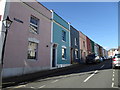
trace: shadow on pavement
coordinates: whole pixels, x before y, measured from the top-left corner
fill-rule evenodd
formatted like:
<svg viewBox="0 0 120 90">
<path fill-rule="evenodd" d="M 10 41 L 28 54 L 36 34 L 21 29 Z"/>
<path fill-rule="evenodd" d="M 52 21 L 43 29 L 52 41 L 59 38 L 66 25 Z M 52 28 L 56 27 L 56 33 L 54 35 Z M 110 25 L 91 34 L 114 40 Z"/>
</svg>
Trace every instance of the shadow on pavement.
<svg viewBox="0 0 120 90">
<path fill-rule="evenodd" d="M 27 75 L 24 75 L 20 77 L 15 77 L 11 78 L 3 79 L 3 83 L 2 86 L 3 88 L 11 86 L 19 85 L 24 84 L 31 82 L 40 80 L 42 79 L 55 77 L 65 75 L 73 74 L 77 74 L 81 73 L 88 72 L 87 74 L 91 74 L 94 73 L 95 70 L 99 70 L 112 69 L 112 60 L 107 60 L 100 63 L 96 64 L 79 64 L 67 67 L 57 69 L 45 71 L 42 71 L 40 72 Z M 97 74 L 100 72 L 96 73 Z M 91 72 L 92 71 L 94 72 Z"/>
<path fill-rule="evenodd" d="M 48 77 L 61 76 L 61 75 L 67 75 L 67 74 L 83 73 L 83 72 L 90 72 L 90 71 L 95 71 L 96 70 L 112 69 L 112 61 L 111 60 L 106 60 L 106 61 L 97 64 L 84 64 L 84 66 L 82 68 L 80 64 L 78 67 L 73 68 L 66 71 L 65 72 L 54 73 L 55 74 L 49 75 Z M 104 65 L 104 66 L 103 65 Z M 103 67 L 102 66 L 103 66 Z M 102 67 L 102 68 L 101 67 Z"/>
</svg>

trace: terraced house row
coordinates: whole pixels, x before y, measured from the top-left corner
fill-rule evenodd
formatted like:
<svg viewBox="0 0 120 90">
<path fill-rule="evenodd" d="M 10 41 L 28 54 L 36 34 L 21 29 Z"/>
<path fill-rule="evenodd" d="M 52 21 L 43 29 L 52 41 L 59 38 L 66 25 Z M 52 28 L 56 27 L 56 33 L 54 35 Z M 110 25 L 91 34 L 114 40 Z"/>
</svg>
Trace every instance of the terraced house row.
<svg viewBox="0 0 120 90">
<path fill-rule="evenodd" d="M 53 11 L 55 10 L 50 10 L 48 9 L 38 2 L 33 0 L 35 2 L 23 2 L 19 0 L 19 2 L 4 2 L 7 0 L 1 0 L 0 3 L 0 33 L 0 53 L 2 53 L 3 44 L 4 38 L 4 31 L 6 30 L 4 24 L 1 22 L 8 17 L 13 21 L 8 31 L 8 34 L 5 47 L 5 51 L 3 63 L 3 74 L 2 72 L 3 77 L 8 77 L 21 75 L 35 72 L 48 69 L 51 69 L 63 67 L 71 65 L 75 63 L 85 63 L 86 57 L 88 54 L 95 53 L 96 55 L 103 56 L 107 56 L 107 51 L 101 46 L 97 44 L 88 37 L 85 35 L 80 31 L 75 29 L 70 23 L 66 21 Z M 1 59 L 1 54 L 0 57 Z"/>
</svg>

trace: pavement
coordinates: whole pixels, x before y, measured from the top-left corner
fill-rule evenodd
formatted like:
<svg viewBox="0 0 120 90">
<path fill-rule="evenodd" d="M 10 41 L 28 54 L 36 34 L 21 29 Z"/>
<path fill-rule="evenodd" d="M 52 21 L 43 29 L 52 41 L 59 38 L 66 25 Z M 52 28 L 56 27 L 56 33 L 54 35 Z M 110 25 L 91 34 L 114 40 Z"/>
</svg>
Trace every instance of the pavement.
<svg viewBox="0 0 120 90">
<path fill-rule="evenodd" d="M 75 64 L 70 66 L 59 68 L 58 68 L 50 70 L 46 70 L 34 73 L 27 74 L 20 76 L 11 77 L 7 78 L 3 78 L 2 81 L 2 88 L 9 87 L 10 86 L 14 86 L 19 84 L 23 84 L 27 83 L 32 82 L 38 79 L 42 79 L 46 78 L 60 75 L 68 73 L 69 74 L 68 72 L 73 71 L 77 68 L 81 69 L 87 66 L 84 64 Z"/>
</svg>

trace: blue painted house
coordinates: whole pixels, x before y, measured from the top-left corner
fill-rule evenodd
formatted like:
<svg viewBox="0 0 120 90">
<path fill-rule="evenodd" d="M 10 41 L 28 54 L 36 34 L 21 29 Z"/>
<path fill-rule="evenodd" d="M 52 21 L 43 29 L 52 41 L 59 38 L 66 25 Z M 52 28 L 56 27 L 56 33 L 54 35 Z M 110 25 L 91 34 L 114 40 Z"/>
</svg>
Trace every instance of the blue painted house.
<svg viewBox="0 0 120 90">
<path fill-rule="evenodd" d="M 79 40 L 80 42 L 79 37 L 79 31 L 77 30 L 72 26 L 70 26 L 70 30 L 71 44 L 71 64 L 78 63 L 80 63 L 80 43 Z"/>
<path fill-rule="evenodd" d="M 52 15 L 52 24 L 51 33 L 52 31 L 51 40 L 52 43 L 51 48 L 51 67 L 62 67 L 70 65 L 70 24 L 64 20 L 52 10 L 51 9 Z"/>
</svg>

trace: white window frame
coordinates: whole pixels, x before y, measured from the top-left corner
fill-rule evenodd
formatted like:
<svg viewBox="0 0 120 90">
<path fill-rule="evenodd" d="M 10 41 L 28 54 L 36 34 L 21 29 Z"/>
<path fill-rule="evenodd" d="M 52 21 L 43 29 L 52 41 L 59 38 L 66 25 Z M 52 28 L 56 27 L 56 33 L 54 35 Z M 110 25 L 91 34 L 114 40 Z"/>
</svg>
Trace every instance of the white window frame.
<svg viewBox="0 0 120 90">
<path fill-rule="evenodd" d="M 62 57 L 62 60 L 66 60 L 67 58 L 67 50 L 65 46 L 61 46 L 63 47 L 61 48 L 65 50 L 64 54 L 65 52 L 65 58 Z"/>
<path fill-rule="evenodd" d="M 36 53 L 35 59 L 31 58 L 28 58 L 28 54 L 27 52 L 27 58 L 28 60 L 32 60 L 36 61 L 38 58 L 38 43 L 37 42 L 29 41 L 28 41 L 28 52 L 31 50 L 30 48 L 29 50 L 29 43 L 32 42 L 30 43 L 35 43 L 36 45 L 36 49 L 35 53 Z"/>
<path fill-rule="evenodd" d="M 78 59 L 78 49 L 75 49 L 75 58 Z"/>
<path fill-rule="evenodd" d="M 39 23 L 39 19 L 33 16 L 31 16 L 30 19 L 31 22 L 31 18 L 35 18 L 37 21 L 37 25 L 30 22 L 29 29 L 30 32 L 34 34 L 39 34 L 38 29 L 39 31 L 39 25 L 38 27 Z M 37 29 L 34 29 L 35 26 Z"/>
<path fill-rule="evenodd" d="M 64 30 L 62 30 L 62 40 L 63 42 L 66 42 L 66 32 Z M 65 35 L 63 36 L 63 35 Z M 64 34 L 63 34 L 64 33 Z"/>
<path fill-rule="evenodd" d="M 75 38 L 75 46 L 77 46 L 77 38 Z"/>
</svg>

